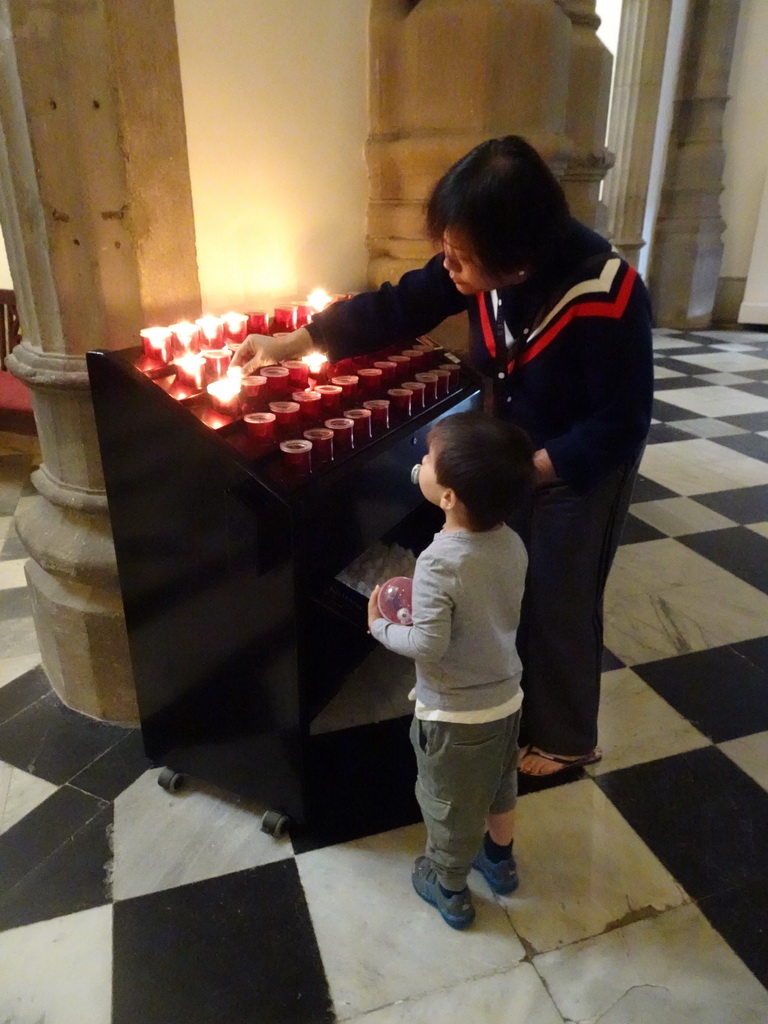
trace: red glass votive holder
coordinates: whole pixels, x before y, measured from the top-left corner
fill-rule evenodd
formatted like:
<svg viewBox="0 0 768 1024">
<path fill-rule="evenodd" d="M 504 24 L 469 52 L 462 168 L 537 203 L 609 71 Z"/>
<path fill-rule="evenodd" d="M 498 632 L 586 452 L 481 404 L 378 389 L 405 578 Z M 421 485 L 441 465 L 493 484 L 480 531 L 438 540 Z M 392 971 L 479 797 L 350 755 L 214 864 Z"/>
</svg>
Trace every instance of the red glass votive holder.
<svg viewBox="0 0 768 1024">
<path fill-rule="evenodd" d="M 413 392 L 405 388 L 393 388 L 388 390 L 387 394 L 392 404 L 393 410 L 402 416 L 410 416 L 412 409 L 412 400 Z"/>
<path fill-rule="evenodd" d="M 437 390 L 438 378 L 436 374 L 432 371 L 419 373 L 415 375 L 416 382 L 424 383 L 425 387 L 425 391 L 424 396 L 425 404 L 433 402 L 437 400 Z"/>
<path fill-rule="evenodd" d="M 171 361 L 172 345 L 172 333 L 170 328 L 160 327 L 154 327 L 141 330 L 140 333 L 144 355 L 159 364 L 167 365 Z"/>
<path fill-rule="evenodd" d="M 207 348 L 221 348 L 225 345 L 224 328 L 223 322 L 220 318 L 212 316 L 206 316 L 196 320 L 195 322 L 201 332 L 201 343 Z"/>
<path fill-rule="evenodd" d="M 195 324 L 185 321 L 171 325 L 170 329 L 173 336 L 173 351 L 180 356 L 198 352 L 200 348 L 200 341 L 201 333 L 199 328 Z"/>
<path fill-rule="evenodd" d="M 421 381 L 405 381 L 402 385 L 403 388 L 411 391 L 413 395 L 412 402 L 412 411 L 417 411 L 425 408 L 425 396 L 426 384 Z"/>
<path fill-rule="evenodd" d="M 351 397 L 356 391 L 359 380 L 358 375 L 342 375 L 331 378 L 331 383 L 341 388 L 343 398 Z"/>
<path fill-rule="evenodd" d="M 449 394 L 451 383 L 451 375 L 448 370 L 439 369 L 431 371 L 437 378 L 437 392 L 438 398 L 445 397 Z"/>
<path fill-rule="evenodd" d="M 333 448 L 334 432 L 332 429 L 324 427 L 306 429 L 303 433 L 304 438 L 312 442 L 313 448 L 313 456 L 319 461 L 329 461 L 333 459 Z"/>
<path fill-rule="evenodd" d="M 441 363 L 435 372 L 444 371 L 449 374 L 449 391 L 451 391 L 459 385 L 460 371 L 460 367 L 458 363 Z"/>
<path fill-rule="evenodd" d="M 198 390 L 202 390 L 206 369 L 206 365 L 203 356 L 195 353 L 190 353 L 176 358 L 173 365 L 176 371 L 176 379 L 178 383 Z"/>
<path fill-rule="evenodd" d="M 315 392 L 320 395 L 321 406 L 320 407 L 321 415 L 326 416 L 334 416 L 338 414 L 342 395 L 342 388 L 337 385 L 330 384 L 326 385 L 316 385 Z"/>
<path fill-rule="evenodd" d="M 227 349 L 215 348 L 204 349 L 201 354 L 205 362 L 205 378 L 209 383 L 220 379 L 224 377 L 229 366 L 232 356 L 231 352 Z"/>
<path fill-rule="evenodd" d="M 354 447 L 354 420 L 347 416 L 328 419 L 325 422 L 325 427 L 333 431 L 334 443 L 335 450 L 347 450 Z"/>
<path fill-rule="evenodd" d="M 286 401 L 275 401 L 269 403 L 269 410 L 275 414 L 277 432 L 283 436 L 292 434 L 298 431 L 299 427 L 299 417 L 300 407 L 299 403 Z"/>
<path fill-rule="evenodd" d="M 409 349 L 403 351 L 401 354 L 409 357 L 411 364 L 411 370 L 413 373 L 422 371 L 424 362 L 423 352 L 417 349 Z"/>
<path fill-rule="evenodd" d="M 275 436 L 275 429 L 276 417 L 274 413 L 268 412 L 257 412 L 247 414 L 243 417 L 249 437 L 261 443 L 265 443 L 273 441 Z"/>
<path fill-rule="evenodd" d="M 241 378 L 240 385 L 241 405 L 246 412 L 254 412 L 259 410 L 263 405 L 267 380 L 259 374 L 255 374 Z"/>
<path fill-rule="evenodd" d="M 280 364 L 287 369 L 289 373 L 289 381 L 293 389 L 304 389 L 308 387 L 309 367 L 303 360 L 298 359 L 296 360 L 285 360 Z"/>
<path fill-rule="evenodd" d="M 389 360 L 374 362 L 373 367 L 382 370 L 382 378 L 381 385 L 384 390 L 394 386 L 396 382 L 397 364 Z"/>
<path fill-rule="evenodd" d="M 304 326 L 311 321 L 315 311 L 315 307 L 307 303 L 297 303 L 295 309 L 295 324 L 297 329 Z"/>
<path fill-rule="evenodd" d="M 411 362 L 410 358 L 408 356 L 400 355 L 392 355 L 388 361 L 395 364 L 395 380 L 399 382 L 406 378 L 410 374 Z"/>
<path fill-rule="evenodd" d="M 292 332 L 295 328 L 295 308 L 290 304 L 289 306 L 279 306 L 274 308 L 274 317 L 270 329 L 271 334 L 288 332 Z"/>
<path fill-rule="evenodd" d="M 224 415 L 236 418 L 240 415 L 239 392 L 239 382 L 224 378 L 213 382 L 207 385 L 206 389 L 213 408 Z"/>
<path fill-rule="evenodd" d="M 376 367 L 367 367 L 358 370 L 358 375 L 363 392 L 368 394 L 372 394 L 377 392 L 381 389 L 383 380 L 383 373 L 381 369 Z"/>
<path fill-rule="evenodd" d="M 431 370 L 434 361 L 434 357 L 437 350 L 431 346 L 420 343 L 418 343 L 413 346 L 413 350 L 419 352 L 421 361 L 420 365 L 422 370 L 426 371 Z"/>
<path fill-rule="evenodd" d="M 290 472 L 300 474 L 309 473 L 311 469 L 311 456 L 313 445 L 312 441 L 301 439 L 291 439 L 280 442 L 281 455 L 284 468 Z"/>
<path fill-rule="evenodd" d="M 224 325 L 225 338 L 234 343 L 241 344 L 245 339 L 248 333 L 248 317 L 243 314 L 230 312 L 222 315 L 221 319 Z"/>
<path fill-rule="evenodd" d="M 354 443 L 358 444 L 370 439 L 372 435 L 371 426 L 371 411 L 366 408 L 356 408 L 344 410 L 344 417 L 352 420 L 353 424 L 353 433 Z"/>
<path fill-rule="evenodd" d="M 269 313 L 265 310 L 258 310 L 247 313 L 247 330 L 248 334 L 254 334 L 269 335 Z"/>
<path fill-rule="evenodd" d="M 371 421 L 373 432 L 389 429 L 389 417 L 390 399 L 377 399 L 364 402 L 364 408 L 371 412 Z"/>
<path fill-rule="evenodd" d="M 320 414 L 321 404 L 320 395 L 313 390 L 298 392 L 293 392 L 291 396 L 292 400 L 299 405 L 301 422 L 305 424 L 309 423 L 313 423 L 320 418 Z"/>
<path fill-rule="evenodd" d="M 267 394 L 267 400 L 280 400 L 291 390 L 289 374 L 289 370 L 283 366 L 273 365 L 260 367 L 259 373 L 266 378 L 267 382 L 266 388 Z"/>
</svg>

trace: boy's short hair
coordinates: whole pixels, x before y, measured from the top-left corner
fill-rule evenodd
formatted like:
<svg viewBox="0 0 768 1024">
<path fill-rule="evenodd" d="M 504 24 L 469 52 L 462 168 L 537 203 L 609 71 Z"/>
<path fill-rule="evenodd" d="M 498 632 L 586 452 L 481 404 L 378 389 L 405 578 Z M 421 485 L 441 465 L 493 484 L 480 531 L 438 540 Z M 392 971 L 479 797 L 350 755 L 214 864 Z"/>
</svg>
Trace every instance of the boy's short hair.
<svg viewBox="0 0 768 1024">
<path fill-rule="evenodd" d="M 465 507 L 473 529 L 480 531 L 491 529 L 507 519 L 523 502 L 532 488 L 534 476 L 533 456 L 534 445 L 525 431 L 514 425 L 481 412 L 471 411 L 447 416 L 434 425 L 428 436 L 437 481 L 442 486 L 451 488 Z"/>
</svg>

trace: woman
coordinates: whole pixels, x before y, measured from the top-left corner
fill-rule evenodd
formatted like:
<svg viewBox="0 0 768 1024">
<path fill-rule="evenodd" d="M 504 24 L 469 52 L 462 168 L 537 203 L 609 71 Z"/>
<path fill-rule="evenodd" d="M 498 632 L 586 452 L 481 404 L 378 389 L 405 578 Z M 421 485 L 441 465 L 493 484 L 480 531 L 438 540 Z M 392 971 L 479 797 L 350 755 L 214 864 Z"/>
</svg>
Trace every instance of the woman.
<svg viewBox="0 0 768 1024">
<path fill-rule="evenodd" d="M 609 242 L 571 218 L 562 188 L 536 151 L 520 137 L 510 136 L 481 143 L 447 171 L 434 188 L 427 207 L 427 231 L 440 250 L 422 269 L 406 273 L 399 282 L 327 307 L 308 327 L 272 340 L 251 336 L 236 355 L 235 363 L 252 365 L 292 357 L 321 346 L 333 362 L 428 332 L 447 317 L 466 310 L 470 318 L 470 363 L 490 380 L 495 414 L 523 426 L 536 442 L 537 487 L 526 516 L 515 524 L 529 551 L 529 570 L 518 644 L 524 668 L 521 773 L 538 777 L 570 772 L 599 760 L 597 720 L 602 649 L 603 590 L 622 528 L 650 422 L 653 377 L 650 310 L 646 290 L 636 272 L 611 249 Z"/>
</svg>

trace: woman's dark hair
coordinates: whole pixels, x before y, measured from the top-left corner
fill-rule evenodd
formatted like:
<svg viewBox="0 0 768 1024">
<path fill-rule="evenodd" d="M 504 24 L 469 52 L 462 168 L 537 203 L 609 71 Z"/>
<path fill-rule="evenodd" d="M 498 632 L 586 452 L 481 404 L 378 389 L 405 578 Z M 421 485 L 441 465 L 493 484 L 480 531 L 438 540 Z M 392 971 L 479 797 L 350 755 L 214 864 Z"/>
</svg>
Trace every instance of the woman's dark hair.
<svg viewBox="0 0 768 1024">
<path fill-rule="evenodd" d="M 426 215 L 427 232 L 432 240 L 439 244 L 446 230 L 453 231 L 472 248 L 483 269 L 490 274 L 501 274 L 530 265 L 536 269 L 550 260 L 569 226 L 570 212 L 562 187 L 537 151 L 520 136 L 510 135 L 485 141 L 477 146 L 451 167 L 436 184 L 428 201 Z"/>
<path fill-rule="evenodd" d="M 526 433 L 520 428 L 481 412 L 466 412 L 446 416 L 434 426 L 428 436 L 437 481 L 442 486 L 451 488 L 466 509 L 472 528 L 479 531 L 491 529 L 505 520 L 523 502 L 533 483 L 534 471 L 533 463 L 534 445 Z"/>
</svg>

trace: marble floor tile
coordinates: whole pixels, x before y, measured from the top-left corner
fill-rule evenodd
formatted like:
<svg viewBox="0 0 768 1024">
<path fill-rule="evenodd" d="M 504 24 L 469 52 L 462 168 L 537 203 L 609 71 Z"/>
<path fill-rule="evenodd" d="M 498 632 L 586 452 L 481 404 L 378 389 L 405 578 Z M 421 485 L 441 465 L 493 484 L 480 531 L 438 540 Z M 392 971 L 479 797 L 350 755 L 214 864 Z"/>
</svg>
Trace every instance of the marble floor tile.
<svg viewBox="0 0 768 1024">
<path fill-rule="evenodd" d="M 757 331 L 743 330 L 739 328 L 728 330 L 704 330 L 692 332 L 697 337 L 701 337 L 706 339 L 739 344 L 759 344 L 768 342 L 768 333 L 763 331 Z"/>
<path fill-rule="evenodd" d="M 598 735 L 604 758 L 588 771 L 593 774 L 601 774 L 707 745 L 710 741 L 664 700 L 634 672 L 626 668 L 602 674 Z"/>
<path fill-rule="evenodd" d="M 57 790 L 56 786 L 5 763 L 0 761 L 0 834 L 6 831 Z"/>
<path fill-rule="evenodd" d="M 707 581 L 686 585 L 656 586 L 634 580 L 615 564 L 606 587 L 605 610 L 605 645 L 629 666 L 764 636 L 768 613 L 768 596 L 714 565 Z M 646 546 L 641 544 L 618 550 L 616 563 L 628 552 Z"/>
<path fill-rule="evenodd" d="M 33 617 L 25 617 L 11 620 L 3 623 L 2 652 L 5 659 L 15 659 L 27 657 L 33 657 L 39 662 L 40 656 L 38 642 Z"/>
<path fill-rule="evenodd" d="M 464 933 L 448 928 L 435 909 L 420 899 L 412 889 L 410 874 L 414 858 L 424 852 L 424 828 L 418 825 L 297 856 L 297 863 L 336 1010 L 339 1020 L 346 1020 L 402 1000 L 422 996 L 465 981 L 507 970 L 521 961 L 526 954 L 501 908 L 490 899 L 479 875 L 472 871 L 470 878 L 477 914 L 473 927 Z"/>
<path fill-rule="evenodd" d="M 172 795 L 157 785 L 157 769 L 146 772 L 114 801 L 114 866 L 113 889 L 115 899 L 123 899 L 174 887 L 277 861 L 292 855 L 292 848 L 288 839 L 277 840 L 260 831 L 260 816 L 266 808 L 247 804 L 199 782 Z"/>
<path fill-rule="evenodd" d="M 768 594 L 768 544 L 765 538 L 741 525 L 735 525 L 730 528 L 689 534 L 681 539 L 681 543 L 735 575 L 763 592 Z"/>
<path fill-rule="evenodd" d="M 654 527 L 665 535 L 674 537 L 690 533 L 720 529 L 736 525 L 732 520 L 701 505 L 692 499 L 681 497 L 634 504 L 630 508 L 631 514 Z"/>
<path fill-rule="evenodd" d="M 662 366 L 656 365 L 654 367 L 654 379 L 680 378 L 685 376 L 682 372 Z"/>
<path fill-rule="evenodd" d="M 713 418 L 693 418 L 678 421 L 670 420 L 667 424 L 690 434 L 704 438 L 743 434 L 747 433 L 744 429 L 729 423 Z"/>
<path fill-rule="evenodd" d="M 744 376 L 726 372 L 717 372 L 713 373 L 696 374 L 694 379 L 715 385 L 722 385 L 726 386 L 747 383 L 749 379 Z"/>
<path fill-rule="evenodd" d="M 679 495 L 686 496 L 764 484 L 768 482 L 768 464 L 740 453 L 731 451 L 706 438 L 697 438 L 648 447 L 643 457 L 641 468 L 643 475 L 675 491 Z"/>
<path fill-rule="evenodd" d="M 400 1000 L 393 1004 L 355 1018 L 348 1024 L 563 1024 L 563 1019 L 556 1009 L 539 976 L 530 964 L 522 963 L 507 972 L 465 982 L 419 998 Z"/>
<path fill-rule="evenodd" d="M 681 361 L 696 366 L 704 366 L 715 372 L 730 372 L 737 373 L 744 371 L 768 369 L 768 359 L 749 353 L 742 352 L 730 347 L 725 351 L 711 351 L 705 354 L 700 353 L 676 356 Z"/>
<path fill-rule="evenodd" d="M 587 779 L 526 796 L 520 801 L 515 852 L 522 882 L 518 891 L 502 901 L 513 927 L 528 948 L 541 953 L 603 932 L 611 924 L 650 908 L 657 911 L 680 905 L 687 895 L 591 779 Z"/>
<path fill-rule="evenodd" d="M 24 566 L 27 559 L 16 559 L 18 560 L 0 561 L 0 590 L 19 588 L 26 588 L 26 580 L 24 572 Z"/>
<path fill-rule="evenodd" d="M 585 1024 L 684 1024 L 756 1024 L 768 1019 L 768 993 L 718 935 L 695 906 L 687 905 L 648 920 L 641 920 L 571 947 L 538 956 L 533 962 L 564 1019 Z"/>
<path fill-rule="evenodd" d="M 749 524 L 747 528 L 757 533 L 761 536 L 768 538 L 768 522 L 763 522 L 761 523 Z M 0 667 L 1 669 L 1 662 Z"/>
<path fill-rule="evenodd" d="M 768 792 L 768 730 L 735 739 L 718 744 L 719 749 Z"/>
<path fill-rule="evenodd" d="M 3 982 L 0 986 L 0 1020 L 14 1024 L 107 1024 L 111 1020 L 112 938 L 112 907 L 104 906 L 30 925 L 0 934 L 0 962 L 3 966 Z"/>
<path fill-rule="evenodd" d="M 658 336 L 658 329 L 654 330 L 653 347 L 654 351 L 673 351 L 700 347 L 700 345 L 696 342 L 664 335 Z"/>
<path fill-rule="evenodd" d="M 13 681 L 26 672 L 40 664 L 40 656 L 38 652 L 34 654 L 11 657 L 0 657 L 0 688 Z M 0 651 L 4 651 L 5 645 L 4 640 L 0 644 Z"/>
<path fill-rule="evenodd" d="M 733 416 L 765 412 L 768 408 L 768 399 L 728 387 L 715 385 L 704 385 L 706 386 L 664 390 L 663 401 L 668 404 L 688 410 L 701 416 L 716 417 Z"/>
</svg>

